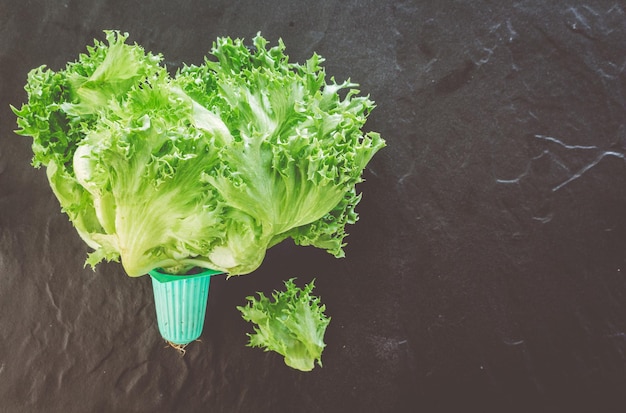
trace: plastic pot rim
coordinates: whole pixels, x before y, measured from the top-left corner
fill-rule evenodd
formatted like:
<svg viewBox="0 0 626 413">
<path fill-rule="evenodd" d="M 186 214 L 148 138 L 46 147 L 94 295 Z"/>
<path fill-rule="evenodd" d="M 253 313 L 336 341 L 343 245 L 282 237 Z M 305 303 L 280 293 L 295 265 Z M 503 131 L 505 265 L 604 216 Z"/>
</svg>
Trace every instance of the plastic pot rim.
<svg viewBox="0 0 626 413">
<path fill-rule="evenodd" d="M 148 273 L 152 278 L 161 283 L 165 283 L 170 282 L 179 281 L 187 279 L 210 276 L 224 274 L 224 271 L 202 268 L 202 271 L 196 274 L 182 275 L 175 275 L 162 272 L 161 267 L 156 269 L 152 270 Z"/>
</svg>

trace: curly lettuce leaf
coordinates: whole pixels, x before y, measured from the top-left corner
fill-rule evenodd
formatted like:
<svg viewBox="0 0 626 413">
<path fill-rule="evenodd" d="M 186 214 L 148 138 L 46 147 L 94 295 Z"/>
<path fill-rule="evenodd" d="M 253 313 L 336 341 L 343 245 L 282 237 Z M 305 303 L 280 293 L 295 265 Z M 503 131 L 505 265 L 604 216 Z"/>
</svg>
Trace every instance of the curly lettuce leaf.
<svg viewBox="0 0 626 413">
<path fill-rule="evenodd" d="M 247 346 L 264 348 L 265 351 L 273 351 L 282 355 L 286 364 L 290 367 L 303 371 L 311 371 L 316 363 L 322 367 L 321 356 L 325 346 L 324 335 L 331 319 L 324 314 L 326 307 L 320 303 L 319 297 L 315 297 L 311 293 L 314 287 L 314 280 L 301 289 L 295 285 L 293 278 L 285 282 L 286 291 L 275 291 L 272 295 L 273 301 L 262 293 L 258 293 L 258 298 L 253 296 L 247 297 L 247 305 L 237 307 L 245 321 L 255 323 L 254 334 L 248 334 L 250 340 Z"/>
<path fill-rule="evenodd" d="M 107 119 L 116 119 L 115 123 L 103 123 L 88 133 L 75 154 L 74 167 L 76 178 L 91 195 L 103 233 L 93 233 L 92 238 L 101 246 L 96 254 L 112 255 L 119 254 L 128 275 L 141 275 L 157 267 L 166 268 L 183 264 L 222 269 L 204 255 L 216 245 L 227 230 L 223 224 L 227 206 L 215 189 L 200 179 L 203 173 L 215 167 L 219 160 L 215 148 L 225 129 L 219 120 L 211 118 L 217 125 L 211 125 L 196 114 L 198 110 L 191 101 L 180 103 L 179 91 L 169 87 L 163 78 L 152 82 L 151 87 L 138 88 L 130 91 L 125 102 L 118 106 L 113 105 L 106 114 Z M 93 255 L 94 262 L 101 256 Z"/>
<path fill-rule="evenodd" d="M 196 86 L 211 85 L 216 88 L 220 99 L 205 103 L 218 112 L 229 126 L 234 139 L 219 152 L 223 163 L 204 178 L 224 196 L 228 204 L 250 215 L 261 226 L 260 238 L 268 247 L 292 235 L 300 245 L 312 245 L 326 249 L 337 257 L 343 256 L 344 224 L 354 221 L 354 207 L 360 198 L 354 194 L 356 184 L 360 182 L 363 169 L 377 151 L 385 145 L 377 133 L 362 134 L 361 129 L 374 105 L 367 97 L 358 97 L 357 85 L 349 82 L 327 84 L 321 63 L 323 59 L 315 54 L 303 65 L 289 63 L 282 42 L 268 49 L 266 40 L 259 36 L 254 39 L 254 53 L 240 41 L 226 38 L 218 39 L 212 51 L 218 62 L 206 61 L 204 68 L 190 67 L 182 71 L 182 77 L 190 76 L 185 89 L 192 97 L 206 94 Z M 226 244 L 221 256 L 239 262 L 237 244 Z"/>
</svg>

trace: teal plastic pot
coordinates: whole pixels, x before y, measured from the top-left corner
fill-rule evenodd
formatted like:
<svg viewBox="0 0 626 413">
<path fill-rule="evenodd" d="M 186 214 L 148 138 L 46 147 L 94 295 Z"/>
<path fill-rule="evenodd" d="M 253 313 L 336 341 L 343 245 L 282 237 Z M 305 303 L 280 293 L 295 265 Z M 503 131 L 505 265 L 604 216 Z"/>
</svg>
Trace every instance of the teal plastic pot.
<svg viewBox="0 0 626 413">
<path fill-rule="evenodd" d="M 188 275 L 172 275 L 161 272 L 159 268 L 149 272 L 152 280 L 158 327 L 163 338 L 172 344 L 185 345 L 199 338 L 202 333 L 205 317 L 211 276 L 222 273 L 218 271 L 205 269 L 196 274 Z"/>
</svg>

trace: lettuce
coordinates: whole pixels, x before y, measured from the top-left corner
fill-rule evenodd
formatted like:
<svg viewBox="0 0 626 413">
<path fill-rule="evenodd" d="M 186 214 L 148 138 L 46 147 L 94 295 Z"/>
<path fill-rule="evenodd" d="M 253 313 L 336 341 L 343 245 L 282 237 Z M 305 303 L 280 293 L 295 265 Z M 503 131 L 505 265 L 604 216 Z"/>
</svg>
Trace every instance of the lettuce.
<svg viewBox="0 0 626 413">
<path fill-rule="evenodd" d="M 310 371 L 314 368 L 315 362 L 321 367 L 321 355 L 325 345 L 324 334 L 331 319 L 324 314 L 325 306 L 321 304 L 319 298 L 311 295 L 314 285 L 314 280 L 302 289 L 298 288 L 292 279 L 285 282 L 286 291 L 276 291 L 272 294 L 273 302 L 262 293 L 258 293 L 258 297 L 247 297 L 248 302 L 246 306 L 237 307 L 245 320 L 256 324 L 253 334 L 248 334 L 250 340 L 247 346 L 254 347 L 262 347 L 267 351 L 274 351 L 284 356 L 285 364 L 295 369 L 303 371 Z"/>
<path fill-rule="evenodd" d="M 94 266 L 102 260 L 120 260 L 128 276 L 140 276 L 155 268 L 170 270 L 197 266 L 221 270 L 233 275 L 252 273 L 261 263 L 268 248 L 290 237 L 297 244 L 319 247 L 338 257 L 343 256 L 345 226 L 357 221 L 355 207 L 361 198 L 355 189 L 368 162 L 386 143 L 376 132 L 360 132 L 375 103 L 359 94 L 356 83 L 326 81 L 321 57 L 315 54 L 303 64 L 289 63 L 282 40 L 273 48 L 258 34 L 249 49 L 240 39 L 218 38 L 202 65 L 186 65 L 172 76 L 162 64 L 162 56 L 145 52 L 140 45 L 126 43 L 128 35 L 106 30 L 106 43 L 97 41 L 75 60 L 58 72 L 43 66 L 30 71 L 26 86 L 29 101 L 16 110 L 19 134 L 33 137 L 33 166 L 45 166 L 52 190 L 82 239 L 93 249 L 86 262 Z"/>
</svg>

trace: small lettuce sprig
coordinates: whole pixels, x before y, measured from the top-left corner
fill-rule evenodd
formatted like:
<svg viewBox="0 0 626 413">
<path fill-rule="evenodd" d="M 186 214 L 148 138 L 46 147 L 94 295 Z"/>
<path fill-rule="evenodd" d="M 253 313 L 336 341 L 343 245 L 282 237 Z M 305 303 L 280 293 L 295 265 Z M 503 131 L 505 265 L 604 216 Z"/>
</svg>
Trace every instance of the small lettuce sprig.
<svg viewBox="0 0 626 413">
<path fill-rule="evenodd" d="M 320 303 L 319 297 L 311 295 L 314 285 L 313 280 L 302 289 L 295 285 L 293 278 L 284 283 L 286 291 L 276 291 L 272 294 L 273 302 L 260 291 L 257 298 L 253 296 L 247 297 L 248 302 L 246 306 L 237 307 L 246 321 L 255 323 L 254 334 L 248 334 L 250 340 L 247 346 L 254 347 L 263 347 L 265 351 L 274 351 L 284 356 L 284 361 L 288 366 L 301 371 L 310 371 L 314 368 L 315 362 L 321 367 L 321 355 L 325 346 L 324 335 L 331 318 L 324 314 L 325 306 Z"/>
</svg>

